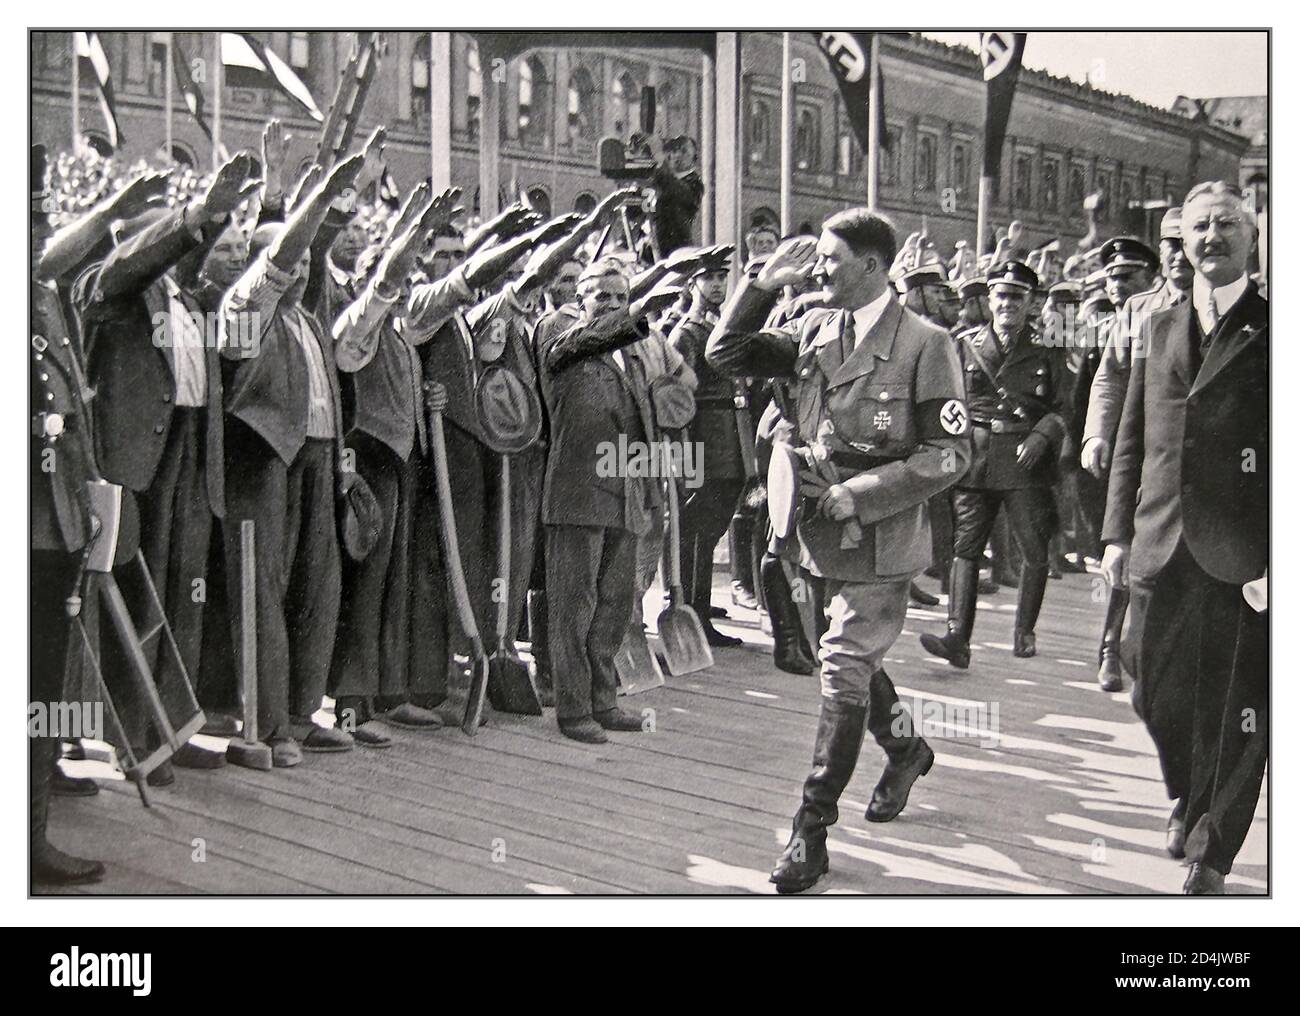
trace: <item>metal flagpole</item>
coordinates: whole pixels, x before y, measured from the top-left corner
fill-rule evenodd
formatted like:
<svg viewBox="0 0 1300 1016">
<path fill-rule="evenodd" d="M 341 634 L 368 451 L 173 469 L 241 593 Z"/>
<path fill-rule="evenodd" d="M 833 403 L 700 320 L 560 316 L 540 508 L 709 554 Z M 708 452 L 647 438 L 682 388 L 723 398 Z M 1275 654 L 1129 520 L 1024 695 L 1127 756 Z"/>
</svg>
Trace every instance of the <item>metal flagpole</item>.
<svg viewBox="0 0 1300 1016">
<path fill-rule="evenodd" d="M 76 33 L 72 32 L 69 36 L 71 48 L 72 79 L 71 92 L 71 132 L 72 150 L 74 157 L 80 152 L 80 93 L 79 60 L 76 42 Z"/>
<path fill-rule="evenodd" d="M 174 101 L 173 90 L 174 68 L 173 41 L 174 33 L 168 31 L 166 45 L 165 74 L 165 122 L 166 154 L 168 161 L 174 161 L 173 130 L 173 107 Z"/>
<path fill-rule="evenodd" d="M 780 145 L 780 218 L 782 235 L 788 235 L 793 231 L 792 184 L 793 154 L 793 94 L 792 33 L 786 30 L 783 34 Z"/>
<path fill-rule="evenodd" d="M 882 128 L 879 117 L 879 32 L 872 32 L 869 67 L 868 115 L 869 119 L 867 162 L 867 205 L 870 210 L 876 210 L 878 206 L 879 184 L 879 166 L 880 132 Z"/>
<path fill-rule="evenodd" d="M 977 257 L 981 257 L 986 253 L 987 223 L 988 208 L 992 197 L 992 177 L 982 173 L 980 179 L 979 186 L 977 212 L 977 235 L 975 247 Z"/>
<path fill-rule="evenodd" d="M 213 168 L 215 172 L 221 165 L 220 148 L 223 70 L 221 47 L 222 32 L 214 32 L 215 42 L 215 57 L 213 69 L 213 89 L 214 93 L 213 106 L 212 136 L 213 146 Z"/>
<path fill-rule="evenodd" d="M 439 177 L 437 170 L 437 127 L 439 120 L 435 114 L 434 93 L 434 87 L 435 32 L 429 31 L 428 36 L 427 82 L 429 101 L 430 151 L 430 171 L 431 191 L 437 193 Z M 449 75 L 451 71 L 450 67 L 441 68 L 440 72 Z"/>
</svg>

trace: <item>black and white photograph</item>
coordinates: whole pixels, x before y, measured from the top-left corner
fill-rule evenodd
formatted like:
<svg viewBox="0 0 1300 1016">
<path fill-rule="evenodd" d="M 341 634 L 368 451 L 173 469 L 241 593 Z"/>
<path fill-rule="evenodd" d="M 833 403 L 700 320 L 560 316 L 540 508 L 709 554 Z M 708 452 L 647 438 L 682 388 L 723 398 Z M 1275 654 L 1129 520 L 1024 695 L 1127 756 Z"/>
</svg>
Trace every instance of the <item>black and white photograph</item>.
<svg viewBox="0 0 1300 1016">
<path fill-rule="evenodd" d="M 26 27 L 28 164 L 30 198 L 29 476 L 14 508 L 29 518 L 26 907 L 61 923 L 74 913 L 50 896 L 187 897 L 183 919 L 202 923 L 212 897 L 512 897 L 525 916 L 538 897 L 772 897 L 745 920 L 782 920 L 775 897 L 1046 897 L 1271 897 L 1291 843 L 1272 834 L 1270 510 L 1284 529 L 1292 512 L 1270 479 L 1271 393 L 1284 434 L 1291 422 L 1289 378 L 1270 374 L 1270 115 L 1274 32 L 1267 27 L 943 29 L 795 27 L 602 26 L 517 28 L 484 7 L 482 28 L 175 27 L 162 17 L 234 18 L 221 8 L 144 14 L 104 5 L 94 15 L 132 28 Z M 420 21 L 417 8 L 346 10 L 351 19 Z M 315 23 L 324 12 L 269 5 L 261 20 Z M 1012 21 L 1009 10 L 970 7 L 960 21 Z M 103 924 L 85 898 L 69 924 Z M 715 7 L 702 15 L 726 23 L 747 12 Z M 63 22 L 57 5 L 25 16 Z"/>
</svg>

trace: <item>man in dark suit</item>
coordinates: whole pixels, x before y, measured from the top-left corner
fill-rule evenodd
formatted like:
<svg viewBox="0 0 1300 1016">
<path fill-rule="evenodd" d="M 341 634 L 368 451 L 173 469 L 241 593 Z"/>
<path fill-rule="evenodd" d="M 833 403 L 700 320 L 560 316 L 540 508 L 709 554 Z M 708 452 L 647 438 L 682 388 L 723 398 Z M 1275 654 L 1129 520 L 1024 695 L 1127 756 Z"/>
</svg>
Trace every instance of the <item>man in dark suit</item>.
<svg viewBox="0 0 1300 1016">
<path fill-rule="evenodd" d="M 1218 181 L 1192 187 L 1182 207 L 1181 228 L 1185 252 L 1195 271 L 1191 298 L 1152 317 L 1146 350 L 1135 350 L 1112 464 L 1105 521 L 1103 570 L 1112 586 L 1131 586 L 1131 620 L 1124 661 L 1135 678 L 1133 704 L 1155 741 L 1168 793 L 1177 802 L 1168 824 L 1168 851 L 1191 861 L 1184 893 L 1218 894 L 1249 829 L 1268 759 L 1268 617 L 1247 604 L 1243 587 L 1265 576 L 1268 562 L 1268 306 L 1245 271 L 1257 237 L 1252 211 L 1235 185 Z"/>
<path fill-rule="evenodd" d="M 302 751 L 332 752 L 349 750 L 354 742 L 347 732 L 313 723 L 325 691 L 338 620 L 340 589 L 340 551 L 336 501 L 340 491 L 343 427 L 341 401 L 330 333 L 300 303 L 310 262 L 309 247 L 333 199 L 353 184 L 362 162 L 359 154 L 341 162 L 326 176 L 314 166 L 303 187 L 304 195 L 286 223 L 260 226 L 254 236 L 251 265 L 221 302 L 220 354 L 235 364 L 226 393 L 227 519 L 225 533 L 228 584 L 236 603 L 241 566 L 240 527 L 245 518 L 255 521 L 259 733 L 271 746 L 273 764 L 282 768 L 299 764 Z"/>
<path fill-rule="evenodd" d="M 664 158 L 655 168 L 651 181 L 655 197 L 651 219 L 657 258 L 666 258 L 677 250 L 692 243 L 695 219 L 701 206 L 705 187 L 696 165 L 699 145 L 687 135 L 670 138 L 664 145 Z"/>
<path fill-rule="evenodd" d="M 640 731 L 641 719 L 618 708 L 616 701 L 617 680 L 614 661 L 634 612 L 637 539 L 650 531 L 653 499 L 648 480 L 629 469 L 600 470 L 599 465 L 622 440 L 650 445 L 654 432 L 644 367 L 628 348 L 649 333 L 636 305 L 628 306 L 629 286 L 616 259 L 604 259 L 587 268 L 578 282 L 583 314 L 572 328 L 547 338 L 538 350 L 551 432 L 543 496 L 549 648 L 555 684 L 558 725 L 566 737 L 588 743 L 606 743 L 606 730 Z"/>
<path fill-rule="evenodd" d="M 206 193 L 174 211 L 154 211 L 148 224 L 126 223 L 126 235 L 97 270 L 86 273 L 83 317 L 90 383 L 95 390 L 96 455 L 106 479 L 135 491 L 140 511 L 141 545 L 188 676 L 197 676 L 206 596 L 194 583 L 205 584 L 213 520 L 224 514 L 222 379 L 215 337 L 199 304 L 178 282 L 172 270 L 183 258 L 200 256 L 224 233 L 231 212 L 249 193 L 250 156 L 240 152 L 219 169 Z M 209 769 L 224 764 L 224 755 L 186 744 L 173 758 L 177 765 Z M 122 701 L 125 729 L 137 748 L 154 735 L 143 731 L 139 705 L 131 695 Z M 129 601 L 146 602 L 131 573 L 121 576 Z M 164 764 L 149 775 L 155 785 L 172 782 L 170 766 Z M 109 653 L 110 677 L 125 661 Z M 152 642 L 151 667 L 160 659 L 158 640 Z M 172 660 L 164 653 L 161 680 Z"/>
<path fill-rule="evenodd" d="M 81 552 L 100 527 L 90 512 L 85 483 L 96 476 L 89 414 L 83 399 L 83 372 L 76 334 L 67 325 L 55 283 L 43 278 L 38 267 L 51 233 L 47 208 L 50 196 L 44 182 L 47 159 L 43 145 L 31 150 L 31 289 L 30 404 L 32 413 L 29 445 L 31 514 L 30 635 L 30 702 L 48 705 L 65 700 L 64 678 L 69 622 L 64 603 L 79 590 Z M 29 737 L 30 859 L 32 882 L 44 884 L 74 884 L 98 882 L 105 872 L 102 863 L 70 856 L 49 843 L 46 834 L 51 783 L 60 742 L 56 736 Z"/>
</svg>

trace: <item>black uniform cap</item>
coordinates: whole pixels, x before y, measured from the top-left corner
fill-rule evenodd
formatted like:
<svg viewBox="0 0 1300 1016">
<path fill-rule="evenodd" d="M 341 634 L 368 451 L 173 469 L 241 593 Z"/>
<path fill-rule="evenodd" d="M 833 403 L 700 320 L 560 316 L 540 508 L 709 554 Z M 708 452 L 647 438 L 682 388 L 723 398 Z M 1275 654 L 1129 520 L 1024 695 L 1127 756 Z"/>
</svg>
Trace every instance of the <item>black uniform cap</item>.
<svg viewBox="0 0 1300 1016">
<path fill-rule="evenodd" d="M 1008 260 L 994 267 L 988 275 L 988 285 L 991 290 L 999 285 L 1010 286 L 1030 291 L 1037 289 L 1039 285 L 1038 275 L 1023 262 L 1015 260 Z"/>
<path fill-rule="evenodd" d="M 1108 240 L 1102 245 L 1100 254 L 1101 260 L 1108 272 L 1117 268 L 1140 267 L 1153 270 L 1159 267 L 1159 256 L 1141 241 L 1132 237 L 1115 237 Z"/>
</svg>

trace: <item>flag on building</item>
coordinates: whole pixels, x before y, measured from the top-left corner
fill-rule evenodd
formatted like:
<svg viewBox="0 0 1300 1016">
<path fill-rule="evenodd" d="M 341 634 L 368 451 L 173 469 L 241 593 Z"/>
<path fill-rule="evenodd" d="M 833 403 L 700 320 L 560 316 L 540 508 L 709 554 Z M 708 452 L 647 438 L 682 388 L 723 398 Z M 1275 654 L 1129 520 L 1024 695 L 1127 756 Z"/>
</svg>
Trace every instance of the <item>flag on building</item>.
<svg viewBox="0 0 1300 1016">
<path fill-rule="evenodd" d="M 98 99 L 105 121 L 110 145 L 116 151 L 123 137 L 118 122 L 109 63 L 97 32 L 73 32 L 74 46 L 81 73 L 89 75 L 95 82 Z"/>
<path fill-rule="evenodd" d="M 981 32 L 979 56 L 986 85 L 986 106 L 982 168 L 982 177 L 997 177 L 1013 99 L 1021 66 L 1027 32 Z"/>
<path fill-rule="evenodd" d="M 173 36 L 173 62 L 176 79 L 186 106 L 198 125 L 210 141 L 212 140 L 212 130 L 205 116 L 205 102 L 202 90 L 193 78 L 190 62 L 180 45 Z"/>
<path fill-rule="evenodd" d="M 872 32 L 816 32 L 819 45 L 837 82 L 849 120 L 862 152 L 869 152 L 870 116 L 870 71 Z M 884 125 L 884 90 L 881 69 L 877 66 L 875 70 L 877 122 Z M 888 133 L 882 128 L 881 137 L 876 139 L 880 148 L 888 151 Z"/>
<path fill-rule="evenodd" d="M 317 122 L 324 122 L 324 117 L 317 107 L 307 86 L 282 59 L 248 33 L 222 32 L 221 37 L 221 56 L 226 85 L 233 87 L 277 90 L 296 102 Z"/>
</svg>

